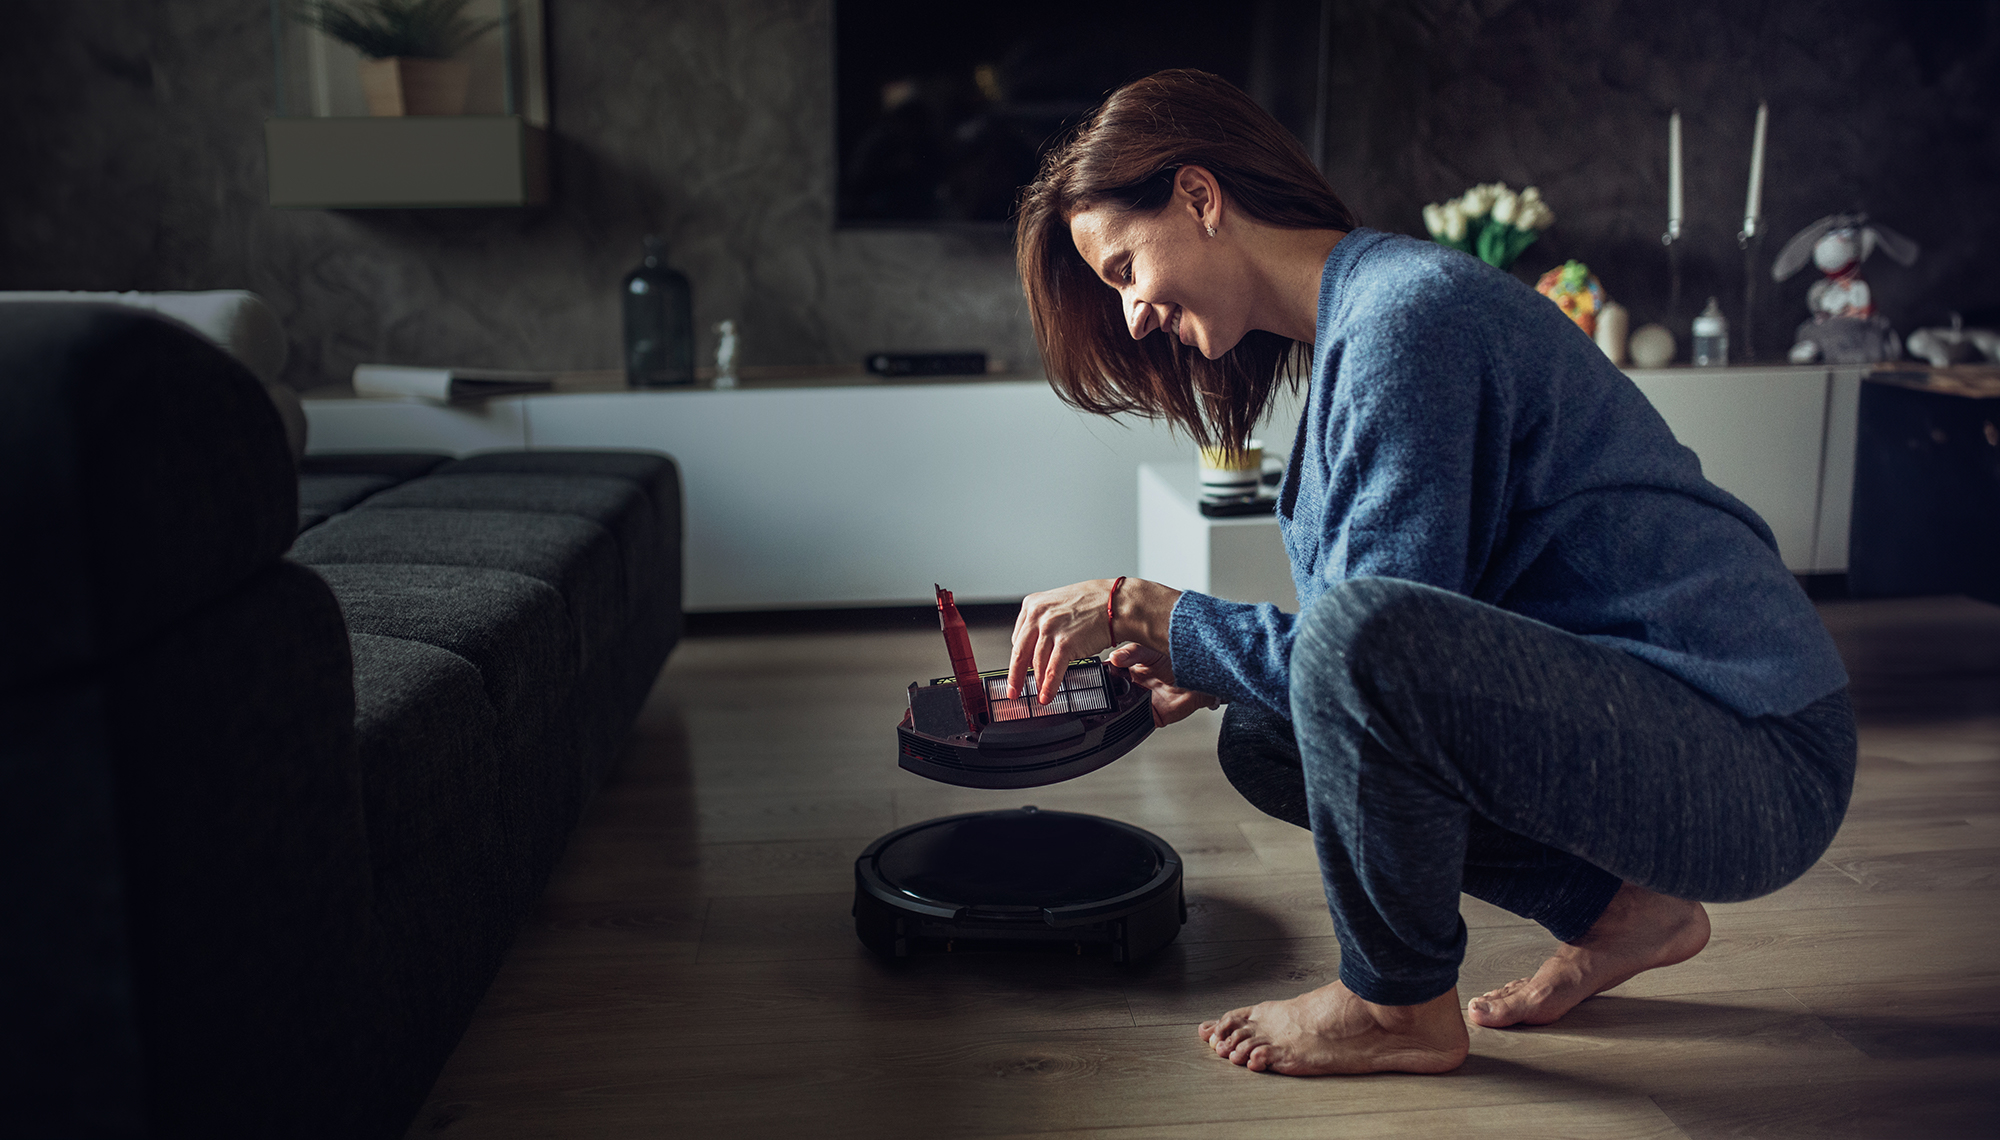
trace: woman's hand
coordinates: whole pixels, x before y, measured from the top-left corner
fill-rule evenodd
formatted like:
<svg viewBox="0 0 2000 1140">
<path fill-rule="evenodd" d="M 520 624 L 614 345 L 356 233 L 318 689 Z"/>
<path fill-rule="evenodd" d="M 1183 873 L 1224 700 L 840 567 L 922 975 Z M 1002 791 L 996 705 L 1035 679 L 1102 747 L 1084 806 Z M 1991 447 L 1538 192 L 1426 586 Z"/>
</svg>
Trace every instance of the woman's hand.
<svg viewBox="0 0 2000 1140">
<path fill-rule="evenodd" d="M 1045 705 L 1060 685 L 1069 661 L 1093 655 L 1119 641 L 1129 640 L 1158 652 L 1164 661 L 1172 610 L 1181 592 L 1149 581 L 1127 578 L 1115 591 L 1115 622 L 1106 612 L 1113 599 L 1114 579 L 1097 579 L 1031 595 L 1024 600 L 1013 632 L 1007 691 L 1011 699 L 1019 696 L 1029 670 L 1036 675 L 1038 700 Z"/>
<path fill-rule="evenodd" d="M 1181 721 L 1197 710 L 1218 708 L 1220 701 L 1212 695 L 1176 686 L 1170 659 L 1165 654 L 1132 641 L 1117 646 L 1107 658 L 1108 663 L 1126 668 L 1134 683 L 1150 690 L 1153 718 L 1157 728 Z"/>
</svg>

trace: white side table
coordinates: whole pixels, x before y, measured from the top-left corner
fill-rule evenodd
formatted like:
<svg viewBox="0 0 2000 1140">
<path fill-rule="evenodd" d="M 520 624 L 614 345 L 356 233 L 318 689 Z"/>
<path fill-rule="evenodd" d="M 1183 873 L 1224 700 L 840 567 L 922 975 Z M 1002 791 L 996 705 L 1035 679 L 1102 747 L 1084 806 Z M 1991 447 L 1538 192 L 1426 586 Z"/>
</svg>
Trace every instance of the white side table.
<svg viewBox="0 0 2000 1140">
<path fill-rule="evenodd" d="M 1281 610 L 1296 613 L 1299 608 L 1289 563 L 1276 520 L 1271 514 L 1210 519 L 1199 512 L 1199 475 L 1194 462 L 1142 463 L 1138 469 L 1138 576 L 1180 589 L 1193 590 L 1233 601 L 1276 604 Z"/>
<path fill-rule="evenodd" d="M 1749 505 L 1772 529 L 1785 565 L 1796 574 L 1842 573 L 1846 571 L 1861 366 L 1636 369 L 1629 374 L 1681 442 L 1697 454 L 1705 476 Z M 1139 573 L 1146 578 L 1235 600 L 1275 603 L 1290 612 L 1297 609 L 1287 558 L 1272 517 L 1209 519 L 1198 512 L 1198 477 L 1193 463 L 1152 462 L 1139 470 Z"/>
</svg>

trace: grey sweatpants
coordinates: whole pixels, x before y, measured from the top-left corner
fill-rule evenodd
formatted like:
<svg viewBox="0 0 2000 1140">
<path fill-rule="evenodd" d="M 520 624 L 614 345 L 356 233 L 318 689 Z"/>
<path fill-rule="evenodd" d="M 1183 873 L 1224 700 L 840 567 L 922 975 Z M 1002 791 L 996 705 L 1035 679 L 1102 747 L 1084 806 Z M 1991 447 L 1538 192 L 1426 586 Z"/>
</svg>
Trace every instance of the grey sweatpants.
<svg viewBox="0 0 2000 1140">
<path fill-rule="evenodd" d="M 1355 579 L 1330 589 L 1301 619 L 1291 665 L 1291 723 L 1247 702 L 1230 705 L 1219 741 L 1222 767 L 1234 785 L 1262 811 L 1311 829 L 1341 949 L 1341 979 L 1362 998 L 1384 1004 L 1422 1003 L 1454 987 L 1467 936 L 1457 907 L 1461 890 L 1541 923 L 1562 940 L 1587 932 L 1623 880 L 1688 900 L 1735 901 L 1771 892 L 1800 876 L 1828 846 L 1845 813 L 1857 758 L 1852 709 L 1842 689 L 1788 716 L 1745 717 L 1636 657 L 1466 597 L 1395 579 Z"/>
</svg>

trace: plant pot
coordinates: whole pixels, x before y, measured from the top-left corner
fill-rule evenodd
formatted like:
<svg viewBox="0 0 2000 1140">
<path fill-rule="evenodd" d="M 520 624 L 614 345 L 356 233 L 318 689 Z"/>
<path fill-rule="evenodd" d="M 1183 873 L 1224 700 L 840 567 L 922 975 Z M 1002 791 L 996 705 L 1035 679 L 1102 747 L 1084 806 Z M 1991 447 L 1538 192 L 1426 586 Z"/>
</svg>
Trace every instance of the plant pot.
<svg viewBox="0 0 2000 1140">
<path fill-rule="evenodd" d="M 467 97 L 470 74 L 470 64 L 459 60 L 392 57 L 383 59 L 364 59 L 359 62 L 359 76 L 370 114 L 374 116 L 450 116 L 463 114 Z"/>
</svg>

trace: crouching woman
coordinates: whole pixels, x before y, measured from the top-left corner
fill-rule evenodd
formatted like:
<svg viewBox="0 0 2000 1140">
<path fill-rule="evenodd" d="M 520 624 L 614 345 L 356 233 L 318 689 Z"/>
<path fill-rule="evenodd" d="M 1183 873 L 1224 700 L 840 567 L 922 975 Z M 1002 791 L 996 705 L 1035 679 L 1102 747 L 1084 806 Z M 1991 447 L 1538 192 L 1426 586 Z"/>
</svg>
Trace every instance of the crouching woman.
<svg viewBox="0 0 2000 1140">
<path fill-rule="evenodd" d="M 1452 1070 L 1467 1055 L 1467 1025 L 1548 1024 L 1594 993 L 1700 952 L 1710 932 L 1700 901 L 1747 900 L 1799 877 L 1830 843 L 1851 793 L 1856 743 L 1844 672 L 1831 641 L 1754 511 L 1710 483 L 1636 387 L 1553 305 L 1504 273 L 1434 244 L 1361 228 L 1293 139 L 1240 91 L 1212 75 L 1164 72 L 1117 90 L 1046 163 L 1018 213 L 1018 264 L 1048 375 L 1065 400 L 1086 412 L 1166 418 L 1202 444 L 1240 445 L 1304 359 L 1305 405 L 1276 506 L 1303 613 L 1297 615 L 1128 578 L 1077 583 L 1027 597 L 1014 630 L 1010 683 L 1104 648 L 1150 690 L 1160 724 L 1225 703 L 1219 758 L 1231 782 L 1262 811 L 1311 830 L 1341 951 L 1339 980 L 1306 994 L 1227 1012 L 1198 1029 L 1214 1052 L 1242 1066 L 1290 1074 Z M 1455 984 L 1466 943 L 1461 891 L 1543 924 L 1561 945 L 1535 974 L 1460 1005 Z"/>
</svg>

